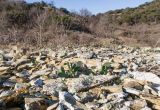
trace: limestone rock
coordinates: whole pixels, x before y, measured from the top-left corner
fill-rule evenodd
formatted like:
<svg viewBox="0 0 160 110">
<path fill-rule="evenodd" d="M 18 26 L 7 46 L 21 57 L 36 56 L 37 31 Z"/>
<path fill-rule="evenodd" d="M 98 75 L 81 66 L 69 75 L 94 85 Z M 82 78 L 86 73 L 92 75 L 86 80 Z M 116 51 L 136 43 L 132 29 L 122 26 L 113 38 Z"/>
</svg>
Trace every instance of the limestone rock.
<svg viewBox="0 0 160 110">
<path fill-rule="evenodd" d="M 39 110 L 46 110 L 47 106 L 43 98 L 25 98 L 25 109 L 28 110 L 36 110 L 34 109 Z"/>
<path fill-rule="evenodd" d="M 54 80 L 55 81 L 52 81 L 44 85 L 43 86 L 43 91 L 48 93 L 51 94 L 56 94 L 60 91 L 65 90 L 67 89 L 66 85 L 62 82 L 58 82 Z"/>
<path fill-rule="evenodd" d="M 154 83 L 155 84 L 160 84 L 160 78 L 156 75 L 152 73 L 148 72 L 141 72 L 135 71 L 137 72 L 130 72 L 131 75 L 133 75 L 134 79 L 147 81 L 150 82 Z"/>
</svg>

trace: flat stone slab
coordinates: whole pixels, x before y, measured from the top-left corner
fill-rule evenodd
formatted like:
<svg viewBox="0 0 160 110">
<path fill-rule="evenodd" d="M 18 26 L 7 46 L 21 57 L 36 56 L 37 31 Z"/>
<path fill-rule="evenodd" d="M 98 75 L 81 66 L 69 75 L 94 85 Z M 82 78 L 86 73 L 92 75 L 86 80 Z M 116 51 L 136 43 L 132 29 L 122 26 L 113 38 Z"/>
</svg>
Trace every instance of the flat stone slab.
<svg viewBox="0 0 160 110">
<path fill-rule="evenodd" d="M 118 77 L 113 75 L 114 76 L 101 75 L 97 75 L 99 76 L 85 76 L 78 78 L 71 78 L 67 80 L 68 91 L 72 93 L 83 91 L 88 90 L 95 87 L 102 85 L 105 83 L 115 79 L 116 78 Z"/>
<path fill-rule="evenodd" d="M 150 82 L 155 83 L 153 84 L 158 84 L 159 86 L 160 82 L 160 78 L 156 75 L 150 72 L 141 72 L 135 71 L 137 72 L 130 72 L 129 74 L 133 75 L 134 79 L 147 81 Z"/>
</svg>

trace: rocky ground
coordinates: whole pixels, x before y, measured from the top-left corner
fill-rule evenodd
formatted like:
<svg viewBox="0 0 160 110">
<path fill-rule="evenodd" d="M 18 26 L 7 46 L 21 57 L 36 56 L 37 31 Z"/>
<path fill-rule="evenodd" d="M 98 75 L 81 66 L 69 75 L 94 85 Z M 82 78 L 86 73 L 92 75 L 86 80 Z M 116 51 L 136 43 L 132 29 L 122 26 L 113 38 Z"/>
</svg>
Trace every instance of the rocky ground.
<svg viewBox="0 0 160 110">
<path fill-rule="evenodd" d="M 51 49 L 44 49 L 36 51 L 32 51 L 24 48 L 22 49 L 17 49 L 17 47 L 13 47 L 12 49 L 0 50 L 0 110 L 160 110 L 160 48 L 134 48 L 130 47 L 120 46 L 116 49 L 106 48 L 86 48 L 84 47 L 70 50 L 68 49 L 64 49 L 56 51 L 52 51 Z"/>
</svg>

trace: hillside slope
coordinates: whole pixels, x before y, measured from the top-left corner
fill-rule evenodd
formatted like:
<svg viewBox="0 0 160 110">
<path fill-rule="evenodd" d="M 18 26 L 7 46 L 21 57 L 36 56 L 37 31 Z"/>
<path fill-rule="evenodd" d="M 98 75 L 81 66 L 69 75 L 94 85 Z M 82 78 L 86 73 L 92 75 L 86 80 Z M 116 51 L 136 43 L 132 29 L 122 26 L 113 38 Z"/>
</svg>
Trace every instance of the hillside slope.
<svg viewBox="0 0 160 110">
<path fill-rule="evenodd" d="M 6 0 L 2 1 L 0 1 L 0 39 L 2 45 L 13 43 L 21 43 L 29 45 L 42 46 L 56 46 L 60 44 L 61 46 L 65 45 L 82 44 L 87 44 L 87 40 L 88 41 L 94 40 L 92 36 L 93 36 L 88 27 L 87 26 L 87 22 L 88 18 L 87 17 L 83 17 L 69 12 L 69 11 L 64 8 L 57 9 L 53 4 L 48 4 L 44 2 L 30 3 L 31 4 L 24 2 L 9 2 Z M 87 36 L 84 38 L 82 37 Z"/>
<path fill-rule="evenodd" d="M 19 43 L 19 44 L 36 46 L 41 47 L 48 46 L 52 47 L 63 46 L 73 46 L 77 45 L 96 46 L 104 46 L 121 44 L 125 44 L 135 46 L 159 46 L 160 44 L 158 40 L 160 37 L 160 0 L 155 0 L 152 2 L 143 4 L 138 7 L 134 8 L 129 8 L 112 11 L 107 12 L 103 14 L 101 14 L 90 16 L 90 13 L 86 10 L 82 10 L 81 13 L 73 13 L 64 8 L 57 8 L 52 4 L 48 4 L 44 2 L 32 3 L 27 3 L 21 0 L 21 2 L 9 2 L 6 0 L 0 0 L 0 41 L 2 45 L 15 44 Z"/>
<path fill-rule="evenodd" d="M 105 36 L 113 38 L 118 39 L 122 42 L 126 44 L 134 44 L 132 45 L 138 44 L 155 46 L 155 44 L 160 45 L 157 41 L 157 39 L 160 39 L 160 2 L 159 0 L 155 0 L 152 2 L 143 4 L 138 7 L 134 8 L 129 8 L 112 11 L 110 11 L 106 13 L 97 15 L 97 16 L 93 18 L 98 19 L 98 22 L 96 22 L 94 27 L 92 29 L 97 32 L 106 34 L 105 35 Z"/>
</svg>

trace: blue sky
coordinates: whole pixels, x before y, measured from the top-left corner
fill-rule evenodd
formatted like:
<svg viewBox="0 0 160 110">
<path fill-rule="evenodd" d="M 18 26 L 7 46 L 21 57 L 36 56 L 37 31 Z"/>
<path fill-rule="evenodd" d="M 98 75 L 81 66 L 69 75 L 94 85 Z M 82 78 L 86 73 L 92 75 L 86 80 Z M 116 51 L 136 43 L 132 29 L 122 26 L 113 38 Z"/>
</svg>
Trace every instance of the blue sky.
<svg viewBox="0 0 160 110">
<path fill-rule="evenodd" d="M 44 0 L 42 1 L 49 2 L 54 1 L 55 6 L 59 8 L 59 7 L 63 7 L 66 8 L 71 11 L 72 10 L 79 11 L 80 9 L 85 8 L 92 12 L 94 14 L 106 12 L 110 10 L 120 9 L 122 8 L 131 7 L 135 7 L 146 2 L 150 2 L 153 0 Z M 40 1 L 42 0 L 25 0 L 28 2 L 35 2 Z"/>
</svg>

